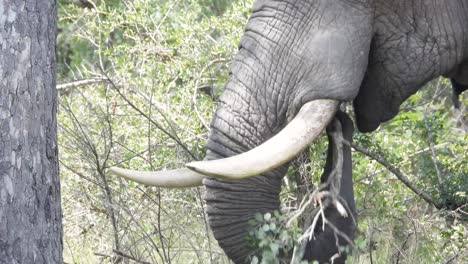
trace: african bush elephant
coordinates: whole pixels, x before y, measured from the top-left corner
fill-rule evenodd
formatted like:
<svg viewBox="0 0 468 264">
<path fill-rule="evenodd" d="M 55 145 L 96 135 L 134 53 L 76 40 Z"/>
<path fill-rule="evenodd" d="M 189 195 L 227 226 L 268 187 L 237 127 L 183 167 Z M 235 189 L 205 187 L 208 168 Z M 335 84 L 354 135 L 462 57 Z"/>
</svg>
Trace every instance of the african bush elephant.
<svg viewBox="0 0 468 264">
<path fill-rule="evenodd" d="M 195 186 L 203 183 L 206 189 L 205 200 L 209 223 L 216 239 L 229 257 L 237 263 L 243 263 L 251 252 L 245 240 L 248 220 L 257 212 L 266 212 L 278 209 L 281 181 L 291 160 L 318 136 L 331 120 L 341 101 L 353 101 L 358 130 L 365 132 L 373 131 L 383 122 L 392 118 L 398 113 L 400 104 L 429 81 L 439 76 L 451 78 L 460 93 L 468 88 L 468 0 L 433 1 L 425 0 L 257 0 L 254 4 L 236 55 L 231 65 L 230 76 L 212 119 L 205 161 L 189 163 L 186 169 L 151 174 L 114 168 L 113 172 L 143 183 L 169 187 Z"/>
</svg>

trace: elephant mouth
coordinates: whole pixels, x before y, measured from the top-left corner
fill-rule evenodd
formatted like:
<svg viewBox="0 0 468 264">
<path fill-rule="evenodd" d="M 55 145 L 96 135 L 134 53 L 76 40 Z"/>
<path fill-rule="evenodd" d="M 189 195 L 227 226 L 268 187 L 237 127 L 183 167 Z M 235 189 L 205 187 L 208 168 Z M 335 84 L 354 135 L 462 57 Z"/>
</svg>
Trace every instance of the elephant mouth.
<svg viewBox="0 0 468 264">
<path fill-rule="evenodd" d="M 201 186 L 203 178 L 208 177 L 223 179 L 240 179 L 254 176 L 274 169 L 290 161 L 316 139 L 330 122 L 338 108 L 339 102 L 335 100 L 322 99 L 312 101 L 303 105 L 297 114 L 280 132 L 270 139 L 257 147 L 241 154 L 226 158 L 214 160 L 207 160 L 188 163 L 187 168 L 165 171 L 147 171 L 129 170 L 116 167 L 112 167 L 108 170 L 116 175 L 141 183 L 148 185 L 169 188 L 179 188 Z"/>
</svg>

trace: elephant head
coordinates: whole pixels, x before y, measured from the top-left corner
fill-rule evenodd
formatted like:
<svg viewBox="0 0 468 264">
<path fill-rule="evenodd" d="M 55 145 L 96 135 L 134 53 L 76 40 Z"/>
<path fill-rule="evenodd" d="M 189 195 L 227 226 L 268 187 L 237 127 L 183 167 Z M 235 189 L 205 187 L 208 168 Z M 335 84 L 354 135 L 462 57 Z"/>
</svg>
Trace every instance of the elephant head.
<svg viewBox="0 0 468 264">
<path fill-rule="evenodd" d="M 414 0 L 256 0 L 237 53 L 231 65 L 229 78 L 212 119 L 205 161 L 188 164 L 188 169 L 156 173 L 132 171 L 114 168 L 115 173 L 146 184 L 170 187 L 196 186 L 202 183 L 205 187 L 206 212 L 215 237 L 228 256 L 237 263 L 243 263 L 251 252 L 245 240 L 248 220 L 257 212 L 266 212 L 278 209 L 281 181 L 291 160 L 319 135 L 331 120 L 340 101 L 353 101 L 357 124 L 360 131 L 367 132 L 375 130 L 381 122 L 387 121 L 397 114 L 401 103 L 430 80 L 442 75 L 449 77 L 464 87 L 468 85 L 466 77 L 468 57 L 468 0 L 438 1 Z"/>
</svg>

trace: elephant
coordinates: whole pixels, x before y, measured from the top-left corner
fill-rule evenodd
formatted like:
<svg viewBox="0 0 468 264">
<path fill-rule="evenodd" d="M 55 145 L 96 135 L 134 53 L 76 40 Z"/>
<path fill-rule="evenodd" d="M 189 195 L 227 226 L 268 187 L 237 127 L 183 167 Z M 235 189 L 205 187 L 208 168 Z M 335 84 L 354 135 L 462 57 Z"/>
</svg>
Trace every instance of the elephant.
<svg viewBox="0 0 468 264">
<path fill-rule="evenodd" d="M 230 66 L 230 74 L 211 122 L 204 161 L 187 163 L 187 168 L 170 171 L 148 172 L 111 168 L 112 173 L 146 184 L 167 187 L 186 187 L 204 185 L 207 217 L 213 234 L 227 255 L 236 263 L 245 263 L 252 252 L 245 239 L 248 229 L 248 221 L 258 212 L 266 213 L 278 209 L 282 178 L 286 173 L 289 162 L 307 147 L 333 119 L 340 102 L 352 102 L 358 131 L 371 133 L 382 123 L 394 117 L 405 100 L 432 79 L 442 76 L 452 79 L 457 95 L 468 88 L 468 0 L 435 1 L 421 0 L 255 0 L 236 54 Z M 314 258 L 315 250 L 309 250 L 309 258 Z"/>
</svg>

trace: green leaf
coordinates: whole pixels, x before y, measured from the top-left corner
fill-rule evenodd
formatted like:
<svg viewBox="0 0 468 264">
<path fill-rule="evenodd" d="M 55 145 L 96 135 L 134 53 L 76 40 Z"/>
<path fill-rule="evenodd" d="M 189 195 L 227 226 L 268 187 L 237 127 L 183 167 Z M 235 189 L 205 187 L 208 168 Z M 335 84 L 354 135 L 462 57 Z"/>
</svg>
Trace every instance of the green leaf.
<svg viewBox="0 0 468 264">
<path fill-rule="evenodd" d="M 279 244 L 275 243 L 271 243 L 270 246 L 271 251 L 273 255 L 277 256 L 279 252 L 279 248 L 280 248 Z"/>
<path fill-rule="evenodd" d="M 257 256 L 253 256 L 251 262 L 249 263 L 254 264 L 258 264 L 259 262 L 259 260 Z"/>
<path fill-rule="evenodd" d="M 266 213 L 264 216 L 264 220 L 267 221 L 269 221 L 271 218 L 271 214 L 270 213 Z"/>
</svg>

